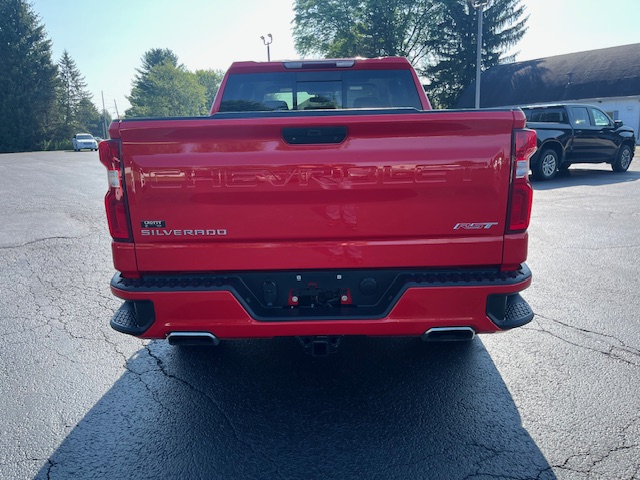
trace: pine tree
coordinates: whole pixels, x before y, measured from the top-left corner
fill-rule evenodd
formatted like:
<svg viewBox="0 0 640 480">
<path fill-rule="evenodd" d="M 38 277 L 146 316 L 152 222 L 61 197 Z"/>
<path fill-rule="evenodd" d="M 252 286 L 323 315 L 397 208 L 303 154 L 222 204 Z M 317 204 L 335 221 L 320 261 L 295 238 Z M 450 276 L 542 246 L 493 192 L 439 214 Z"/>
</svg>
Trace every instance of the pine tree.
<svg viewBox="0 0 640 480">
<path fill-rule="evenodd" d="M 166 64 L 178 68 L 183 68 L 178 63 L 178 58 L 176 54 L 169 49 L 162 49 L 156 48 L 145 52 L 142 58 L 142 67 L 136 70 L 136 75 L 133 82 L 132 96 L 134 100 L 129 99 L 130 103 L 135 102 L 138 95 L 147 95 L 152 93 L 152 88 L 149 78 L 154 67 Z"/>
<path fill-rule="evenodd" d="M 87 85 L 84 78 L 69 53 L 65 49 L 58 64 L 59 72 L 58 109 L 60 117 L 57 132 L 58 141 L 69 140 L 75 133 L 87 131 L 87 125 L 95 121 L 99 113 L 91 101 L 92 96 L 87 90 Z"/>
<path fill-rule="evenodd" d="M 430 84 L 426 91 L 435 107 L 442 108 L 451 108 L 455 107 L 464 89 L 470 85 L 475 77 L 477 44 L 478 10 L 472 6 L 470 0 L 449 0 L 440 2 L 437 13 L 438 23 L 428 44 L 429 49 L 435 59 L 430 65 L 422 69 L 422 73 L 429 79 Z M 497 64 L 514 60 L 503 56 L 505 51 L 516 44 L 526 30 L 526 17 L 524 17 L 524 7 L 521 0 L 492 0 L 483 10 L 482 66 L 485 70 Z"/>
<path fill-rule="evenodd" d="M 28 2 L 24 0 L 0 0 L 0 119 L 0 152 L 28 151 L 46 148 L 49 144 L 52 133 L 50 129 L 54 115 L 54 108 L 56 96 L 57 70 L 51 59 L 51 42 L 46 36 L 44 27 Z"/>
</svg>

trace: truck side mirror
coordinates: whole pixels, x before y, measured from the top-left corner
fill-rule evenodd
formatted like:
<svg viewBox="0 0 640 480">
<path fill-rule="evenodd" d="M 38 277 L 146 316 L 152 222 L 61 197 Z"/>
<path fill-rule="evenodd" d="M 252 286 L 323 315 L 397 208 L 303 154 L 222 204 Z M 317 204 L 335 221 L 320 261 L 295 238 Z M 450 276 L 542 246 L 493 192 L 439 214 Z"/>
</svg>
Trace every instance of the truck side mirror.
<svg viewBox="0 0 640 480">
<path fill-rule="evenodd" d="M 623 121 L 619 120 L 614 120 L 614 126 L 615 128 L 619 128 L 619 127 L 623 126 Z"/>
</svg>

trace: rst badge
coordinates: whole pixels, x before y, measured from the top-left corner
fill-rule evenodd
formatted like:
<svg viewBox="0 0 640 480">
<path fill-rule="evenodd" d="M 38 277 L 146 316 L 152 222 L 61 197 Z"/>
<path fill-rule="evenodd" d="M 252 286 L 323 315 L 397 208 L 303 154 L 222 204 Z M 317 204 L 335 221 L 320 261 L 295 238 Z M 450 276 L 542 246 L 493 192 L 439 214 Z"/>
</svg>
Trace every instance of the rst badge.
<svg viewBox="0 0 640 480">
<path fill-rule="evenodd" d="M 455 230 L 461 229 L 470 230 L 483 230 L 483 229 L 487 230 L 494 226 L 498 225 L 498 222 L 476 222 L 472 223 L 458 223 L 452 228 Z"/>
</svg>

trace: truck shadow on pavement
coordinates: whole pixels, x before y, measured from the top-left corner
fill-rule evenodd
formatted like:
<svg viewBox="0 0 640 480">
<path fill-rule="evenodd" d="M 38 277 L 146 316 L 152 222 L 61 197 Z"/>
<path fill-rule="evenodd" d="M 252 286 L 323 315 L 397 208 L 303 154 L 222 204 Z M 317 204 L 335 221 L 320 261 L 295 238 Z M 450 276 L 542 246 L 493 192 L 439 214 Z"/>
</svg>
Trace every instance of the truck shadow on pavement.
<svg viewBox="0 0 640 480">
<path fill-rule="evenodd" d="M 640 172 L 636 171 L 618 172 L 614 172 L 607 166 L 603 166 L 601 170 L 591 169 L 571 168 L 565 172 L 559 172 L 556 177 L 547 181 L 532 180 L 533 190 L 549 190 L 566 187 L 585 186 L 600 186 L 634 182 L 640 180 Z"/>
<path fill-rule="evenodd" d="M 38 473 L 36 478 L 155 478 L 265 478 L 299 478 L 462 479 L 470 476 L 504 478 L 556 478 L 549 464 L 523 426 L 512 397 L 480 339 L 468 344 L 425 344 L 415 339 L 347 338 L 336 354 L 322 359 L 306 356 L 294 339 L 228 342 L 215 349 L 180 349 L 161 342 L 152 342 L 127 361 L 127 371 L 79 422 Z"/>
</svg>

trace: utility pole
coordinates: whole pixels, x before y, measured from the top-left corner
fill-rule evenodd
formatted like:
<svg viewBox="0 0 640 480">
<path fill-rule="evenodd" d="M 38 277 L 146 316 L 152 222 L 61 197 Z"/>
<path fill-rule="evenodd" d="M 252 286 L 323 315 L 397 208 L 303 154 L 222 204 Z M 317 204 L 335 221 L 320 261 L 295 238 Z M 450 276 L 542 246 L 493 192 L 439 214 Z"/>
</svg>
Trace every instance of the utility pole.
<svg viewBox="0 0 640 480">
<path fill-rule="evenodd" d="M 114 105 L 116 113 L 117 118 L 120 119 L 120 116 L 118 110 L 117 104 L 115 98 L 114 101 Z"/>
<path fill-rule="evenodd" d="M 475 109 L 480 109 L 480 98 L 481 76 L 482 45 L 483 8 L 489 3 L 489 0 L 470 0 L 470 5 L 475 9 L 477 9 L 478 17 L 477 51 L 476 62 L 476 81 L 475 104 Z"/>
<path fill-rule="evenodd" d="M 267 48 L 267 51 L 268 61 L 270 61 L 270 44 L 272 43 L 273 39 L 272 34 L 269 33 L 267 36 L 268 38 L 268 40 L 263 36 L 260 37 Z"/>
<path fill-rule="evenodd" d="M 106 114 L 106 111 L 104 99 L 104 95 L 103 91 L 101 91 L 103 110 L 103 138 L 106 139 L 107 137 Z"/>
</svg>

